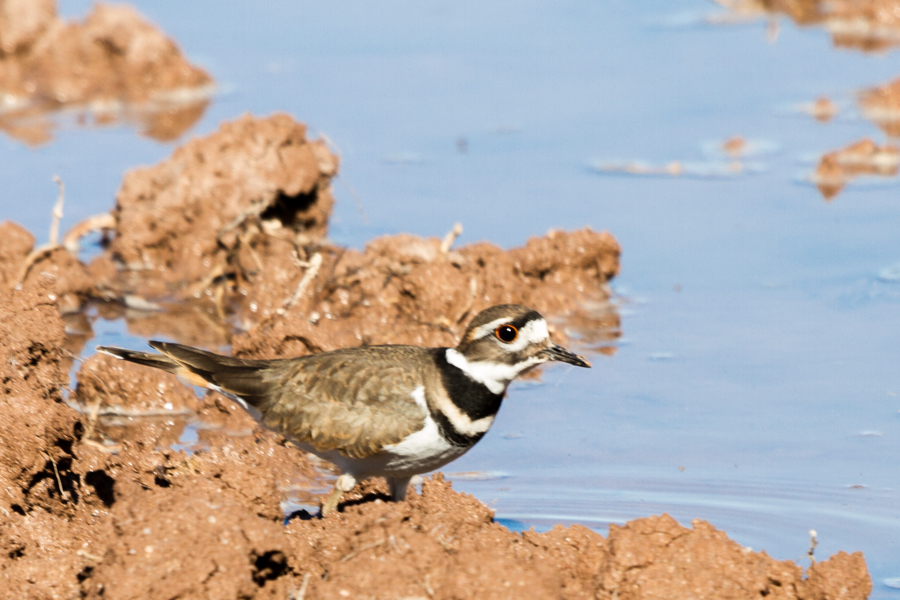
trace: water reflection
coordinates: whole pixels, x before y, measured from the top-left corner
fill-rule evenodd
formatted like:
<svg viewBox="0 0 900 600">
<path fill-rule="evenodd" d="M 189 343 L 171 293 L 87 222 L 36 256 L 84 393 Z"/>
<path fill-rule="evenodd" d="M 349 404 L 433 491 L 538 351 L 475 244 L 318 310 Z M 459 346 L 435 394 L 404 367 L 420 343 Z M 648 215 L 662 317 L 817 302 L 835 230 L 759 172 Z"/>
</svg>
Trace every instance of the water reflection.
<svg viewBox="0 0 900 600">
<path fill-rule="evenodd" d="M 0 130 L 10 137 L 29 146 L 35 147 L 50 143 L 58 131 L 76 128 L 97 128 L 121 126 L 132 126 L 143 136 L 162 142 L 172 141 L 180 137 L 200 120 L 211 102 L 212 87 L 193 90 L 184 90 L 184 99 L 165 99 L 137 104 L 130 104 L 117 101 L 92 103 L 84 105 L 61 105 L 57 103 L 39 102 L 28 106 L 0 112 Z"/>
<path fill-rule="evenodd" d="M 211 75 L 187 62 L 173 41 L 129 6 L 96 5 L 83 22 L 68 22 L 58 18 L 52 2 L 13 2 L 4 8 L 6 14 L 0 25 L 0 131 L 32 147 L 50 142 L 56 130 L 69 127 L 99 127 L 126 123 L 136 126 L 143 135 L 161 141 L 175 140 L 201 118 L 208 105 L 213 88 Z"/>
<path fill-rule="evenodd" d="M 860 1 L 842 0 L 714 0 L 727 11 L 707 18 L 709 23 L 732 24 L 761 19 L 769 19 L 769 38 L 774 39 L 777 35 L 777 24 L 773 17 L 785 16 L 800 26 L 822 28 L 831 33 L 834 47 L 855 49 L 870 52 L 880 51 L 900 45 L 900 13 L 897 9 L 897 3 L 889 0 L 864 0 Z"/>
<path fill-rule="evenodd" d="M 821 158 L 815 172 L 810 175 L 810 179 L 827 201 L 833 200 L 851 181 L 865 177 L 894 178 L 900 171 L 900 148 L 892 145 L 880 146 L 870 139 L 864 139 L 843 149 L 825 154 Z"/>
<path fill-rule="evenodd" d="M 890 83 L 864 90 L 859 94 L 858 103 L 861 114 L 880 128 L 887 135 L 895 138 L 900 137 L 900 77 Z"/>
</svg>

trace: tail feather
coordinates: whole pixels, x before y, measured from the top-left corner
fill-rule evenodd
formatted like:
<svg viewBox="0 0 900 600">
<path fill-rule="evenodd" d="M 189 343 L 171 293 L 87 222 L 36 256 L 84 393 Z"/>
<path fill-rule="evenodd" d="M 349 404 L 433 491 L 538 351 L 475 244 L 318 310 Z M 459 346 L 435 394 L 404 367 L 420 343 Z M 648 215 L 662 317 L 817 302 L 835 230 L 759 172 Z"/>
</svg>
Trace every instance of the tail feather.
<svg viewBox="0 0 900 600">
<path fill-rule="evenodd" d="M 165 371 L 174 373 L 180 364 L 165 355 L 142 352 L 113 347 L 107 347 L 99 346 L 95 349 L 101 353 L 120 359 L 146 366 L 157 368 Z"/>
<path fill-rule="evenodd" d="M 122 359 L 139 364 L 160 369 L 174 374 L 194 385 L 210 388 L 242 399 L 253 406 L 259 405 L 272 390 L 270 383 L 277 374 L 270 368 L 272 361 L 247 360 L 224 356 L 180 344 L 150 340 L 149 345 L 162 353 L 158 354 L 133 351 L 111 347 L 98 347 L 97 351 Z"/>
</svg>

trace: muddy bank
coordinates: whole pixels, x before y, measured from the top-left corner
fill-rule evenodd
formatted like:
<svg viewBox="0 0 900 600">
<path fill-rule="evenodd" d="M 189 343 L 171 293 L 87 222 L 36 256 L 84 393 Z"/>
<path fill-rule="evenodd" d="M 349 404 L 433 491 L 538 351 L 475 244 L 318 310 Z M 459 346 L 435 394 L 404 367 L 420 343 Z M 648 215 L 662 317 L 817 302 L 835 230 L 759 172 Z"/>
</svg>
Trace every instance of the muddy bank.
<svg viewBox="0 0 900 600">
<path fill-rule="evenodd" d="M 330 181 L 337 171 L 338 160 L 321 141 L 307 140 L 305 126 L 282 114 L 262 119 L 247 116 L 222 125 L 217 133 L 194 140 L 176 150 L 170 158 L 156 166 L 136 169 L 127 173 L 115 200 L 115 235 L 108 251 L 121 272 L 128 272 L 133 289 L 145 296 L 168 296 L 180 301 L 210 290 L 214 283 L 243 280 L 262 271 L 260 264 L 240 262 L 241 250 L 252 252 L 267 237 L 288 244 L 294 251 L 324 238 L 333 204 Z"/>
<path fill-rule="evenodd" d="M 77 399 L 87 405 L 119 405 L 132 399 L 144 409 L 156 405 L 161 388 L 177 410 L 190 405 L 222 429 L 210 429 L 205 444 L 186 451 L 170 448 L 185 426 L 175 418 L 133 420 L 115 448 L 97 442 L 97 430 L 111 427 L 89 414 L 80 417 L 59 401 L 58 389 L 40 384 L 62 374 L 52 342 L 62 339 L 62 327 L 52 305 L 39 296 L 15 292 L 0 320 L 4 335 L 0 351 L 19 360 L 21 369 L 3 372 L 10 387 L 2 396 L 4 421 L 0 476 L 5 494 L 0 501 L 0 585 L 9 598 L 369 598 L 704 598 L 863 599 L 872 588 L 862 555 L 840 553 L 808 569 L 742 547 L 699 519 L 688 530 L 666 516 L 637 520 L 622 527 L 612 526 L 607 538 L 580 526 L 517 534 L 493 522 L 492 511 L 473 498 L 456 492 L 438 475 L 404 503 L 388 504 L 382 482 L 367 483 L 348 495 L 339 513 L 321 521 L 301 512 L 284 525 L 281 501 L 287 488 L 318 477 L 303 455 L 270 433 L 227 431 L 250 420 L 213 394 L 200 401 L 167 375 L 95 358 L 80 371 Z M 43 354 L 20 344 L 25 335 L 42 343 Z"/>
<path fill-rule="evenodd" d="M 808 569 L 743 548 L 700 519 L 688 530 L 666 516 L 645 518 L 620 527 L 612 526 L 607 538 L 580 526 L 554 528 L 551 532 L 516 534 L 493 522 L 491 511 L 472 497 L 455 492 L 439 475 L 423 483 L 421 494 L 412 492 L 406 503 L 387 503 L 383 484 L 367 483 L 348 495 L 339 513 L 321 521 L 301 512 L 284 525 L 280 502 L 287 484 L 316 476 L 302 455 L 271 433 L 226 434 L 189 453 L 168 448 L 181 426 L 173 420 L 141 420 L 113 452 L 91 439 L 89 416 L 77 418 L 58 402 L 35 394 L 30 423 L 64 421 L 44 443 L 25 444 L 23 456 L 39 457 L 30 477 L 5 477 L 4 489 L 20 492 L 16 498 L 2 500 L 0 575 L 9 598 L 349 598 L 744 598 L 863 599 L 872 588 L 862 555 L 841 553 Z M 86 404 L 105 394 L 115 398 L 132 390 L 95 383 L 117 379 L 114 365 L 97 361 L 80 372 L 78 395 Z M 165 376 L 124 373 L 118 387 L 140 382 L 139 394 L 154 393 L 159 385 L 176 384 Z M 200 410 L 223 412 L 222 423 L 238 419 L 220 400 L 207 395 Z M 7 466 L 20 456 L 4 452 L 3 464 Z"/>
<path fill-rule="evenodd" d="M 202 116 L 211 93 L 212 79 L 204 70 L 188 63 L 174 42 L 129 6 L 97 4 L 83 22 L 66 22 L 58 17 L 54 0 L 1 0 L 0 9 L 0 128 L 7 134 L 33 146 L 50 141 L 58 118 L 68 118 L 80 125 L 105 125 L 122 121 L 135 122 L 143 134 L 163 141 L 176 139 Z"/>
<path fill-rule="evenodd" d="M 251 356 L 297 355 L 361 344 L 404 344 L 456 346 L 470 317 L 493 304 L 518 303 L 536 307 L 550 319 L 561 342 L 577 329 L 595 332 L 595 348 L 607 347 L 619 334 L 619 315 L 608 305 L 609 293 L 606 284 L 618 270 L 619 245 L 611 235 L 586 229 L 574 232 L 554 232 L 529 240 L 525 246 L 506 251 L 487 243 L 467 245 L 456 251 L 442 251 L 441 240 L 402 235 L 379 238 L 368 244 L 363 252 L 331 248 L 317 250 L 322 266 L 292 275 L 274 253 L 258 285 L 241 295 L 244 314 L 262 315 L 260 323 L 232 339 L 235 353 Z M 300 295 L 290 292 L 299 289 L 308 273 L 312 273 Z"/>
<path fill-rule="evenodd" d="M 454 249 L 454 235 L 442 240 L 400 235 L 374 239 L 362 252 L 336 247 L 326 238 L 336 160 L 320 142 L 307 141 L 304 127 L 284 115 L 263 119 L 244 117 L 176 151 L 169 161 L 128 174 L 107 226 L 111 239 L 101 255 L 85 266 L 63 245 L 34 256 L 32 235 L 11 223 L 0 226 L 0 472 L 0 590 L 14 598 L 630 598 L 865 598 L 872 586 L 861 554 L 839 554 L 808 569 L 743 548 L 701 520 L 688 530 L 664 515 L 612 527 L 607 538 L 580 526 L 516 534 L 494 522 L 490 509 L 436 477 L 402 504 L 387 503 L 383 481 L 366 482 L 347 495 L 338 513 L 323 520 L 301 511 L 284 524 L 286 498 L 313 504 L 326 486 L 327 475 L 280 436 L 262 430 L 232 402 L 214 393 L 199 397 L 169 374 L 93 355 L 78 366 L 76 389 L 64 397 L 71 358 L 64 348 L 78 328 L 82 345 L 91 335 L 77 319 L 86 303 L 124 317 L 145 336 L 164 331 L 176 339 L 219 343 L 208 325 L 215 322 L 239 354 L 281 356 L 370 343 L 452 344 L 473 315 L 490 304 L 519 301 L 536 307 L 551 319 L 556 339 L 568 338 L 589 349 L 610 349 L 619 326 L 607 283 L 619 271 L 619 246 L 611 234 L 592 231 L 550 232 L 508 252 L 484 242 Z"/>
<path fill-rule="evenodd" d="M 737 0 L 718 3 L 728 8 L 731 18 L 725 22 L 740 21 L 753 16 L 785 15 L 799 25 L 822 27 L 830 33 L 835 46 L 872 52 L 884 50 L 900 45 L 900 2 L 896 0 Z"/>
</svg>

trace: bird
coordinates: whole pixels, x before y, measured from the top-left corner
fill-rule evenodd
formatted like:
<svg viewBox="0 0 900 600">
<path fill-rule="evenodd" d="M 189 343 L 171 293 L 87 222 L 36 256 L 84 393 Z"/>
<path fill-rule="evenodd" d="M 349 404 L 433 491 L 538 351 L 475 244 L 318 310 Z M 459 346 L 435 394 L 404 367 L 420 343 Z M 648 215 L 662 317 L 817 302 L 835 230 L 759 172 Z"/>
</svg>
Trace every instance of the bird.
<svg viewBox="0 0 900 600">
<path fill-rule="evenodd" d="M 373 477 L 386 477 L 393 501 L 404 501 L 412 477 L 438 469 L 464 454 L 486 434 L 496 417 L 509 384 L 518 376 L 547 361 L 558 361 L 581 367 L 590 367 L 588 360 L 551 341 L 547 321 L 537 311 L 521 305 L 509 304 L 488 307 L 472 319 L 456 348 L 433 348 L 410 345 L 374 345 L 340 349 L 293 358 L 257 360 L 224 356 L 177 343 L 148 341 L 159 354 L 99 346 L 98 351 L 116 358 L 173 373 L 184 382 L 219 392 L 247 410 L 261 425 L 283 435 L 296 446 L 336 465 L 341 473 L 321 507 L 319 516 L 326 517 L 337 510 L 341 497 L 361 481 Z"/>
</svg>

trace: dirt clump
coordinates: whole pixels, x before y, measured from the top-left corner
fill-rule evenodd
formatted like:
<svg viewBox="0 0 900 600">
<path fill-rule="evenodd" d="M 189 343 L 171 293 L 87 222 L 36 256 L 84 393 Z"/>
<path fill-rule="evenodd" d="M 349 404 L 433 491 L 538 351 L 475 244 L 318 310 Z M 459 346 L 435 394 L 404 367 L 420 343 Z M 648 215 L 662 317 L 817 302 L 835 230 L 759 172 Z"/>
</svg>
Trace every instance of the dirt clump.
<svg viewBox="0 0 900 600">
<path fill-rule="evenodd" d="M 402 235 L 379 238 L 368 244 L 363 252 L 330 248 L 319 249 L 323 261 L 299 299 L 289 293 L 303 284 L 303 278 L 311 269 L 292 275 L 276 252 L 267 253 L 263 279 L 241 296 L 242 303 L 264 317 L 259 325 L 232 339 L 235 352 L 250 356 L 302 355 L 311 352 L 365 344 L 456 345 L 470 317 L 494 304 L 517 303 L 535 307 L 554 322 L 558 333 L 565 338 L 567 316 L 593 312 L 596 326 L 606 332 L 605 345 L 618 336 L 619 317 L 607 304 L 610 294 L 607 283 L 618 272 L 619 245 L 610 233 L 585 229 L 573 232 L 553 232 L 529 240 L 525 246 L 506 251 L 487 243 L 472 244 L 455 251 L 441 248 L 441 240 Z M 285 309 L 285 298 L 297 300 Z"/>
<path fill-rule="evenodd" d="M 900 137 L 900 77 L 890 83 L 865 90 L 859 94 L 858 102 L 862 115 L 877 125 L 889 136 L 895 138 Z"/>
<path fill-rule="evenodd" d="M 825 28 L 831 35 L 835 46 L 871 52 L 879 51 L 900 45 L 900 0 L 742 0 L 728 1 L 716 0 L 736 16 L 743 17 L 754 15 L 785 15 L 801 26 L 815 26 Z"/>
<path fill-rule="evenodd" d="M 384 482 L 366 482 L 348 495 L 340 513 L 323 520 L 301 513 L 284 526 L 282 504 L 289 489 L 310 488 L 320 476 L 305 457 L 276 434 L 259 431 L 247 414 L 214 393 L 198 399 L 171 376 L 104 357 L 92 357 L 82 365 L 71 403 L 81 409 L 81 415 L 64 404 L 60 389 L 66 380 L 63 350 L 64 331 L 49 278 L 39 278 L 18 290 L 4 291 L 0 309 L 0 363 L 2 367 L 0 496 L 0 588 L 12 597 L 57 598 L 288 598 L 341 598 L 352 596 L 446 598 L 679 598 L 864 598 L 872 586 L 861 554 L 841 554 L 810 569 L 805 579 L 799 566 L 745 550 L 705 523 L 696 522 L 690 531 L 667 517 L 654 517 L 611 528 L 608 539 L 581 526 L 516 534 L 494 522 L 492 512 L 472 497 L 455 493 L 439 474 L 403 503 L 387 503 Z M 549 282 L 579 276 L 585 285 L 614 266 L 589 259 L 604 237 L 587 230 L 537 239 L 510 254 L 483 245 L 470 255 L 462 248 L 461 259 L 476 262 L 483 254 L 504 256 L 496 268 L 520 270 L 523 294 L 543 276 Z M 0 253 L 0 274 L 17 273 L 33 241 L 12 226 Z M 389 250 L 410 277 L 441 256 L 427 250 L 435 245 L 410 238 L 403 251 Z M 382 256 L 396 239 L 375 242 L 372 256 Z M 558 261 L 548 248 L 567 249 L 570 261 Z M 583 257 L 568 246 L 586 248 Z M 187 408 L 195 416 L 173 415 Z M 142 419 L 138 413 L 162 412 Z M 193 429 L 194 440 L 183 439 Z"/>
<path fill-rule="evenodd" d="M 132 277 L 124 281 L 146 297 L 189 298 L 211 289 L 213 283 L 245 277 L 259 267 L 235 264 L 234 255 L 260 237 L 273 236 L 293 246 L 324 238 L 333 203 L 329 183 L 337 168 L 337 158 L 328 151 L 324 142 L 306 140 L 306 127 L 283 113 L 259 119 L 248 116 L 223 124 L 218 132 L 178 148 L 169 159 L 156 166 L 136 169 L 126 174 L 113 213 L 116 223 L 115 236 L 109 249 L 112 260 Z"/>
<path fill-rule="evenodd" d="M 826 96 L 820 96 L 810 103 L 802 107 L 803 112 L 811 116 L 817 121 L 825 124 L 835 118 L 840 111 L 840 107 L 836 103 Z"/>
<path fill-rule="evenodd" d="M 52 139 L 53 115 L 65 106 L 79 113 L 77 120 L 103 125 L 123 120 L 137 122 L 145 134 L 159 140 L 176 139 L 202 115 L 209 101 L 213 80 L 205 71 L 187 62 L 174 42 L 145 20 L 131 6 L 97 4 L 82 23 L 65 22 L 57 16 L 54 0 L 1 0 L 0 5 L 0 89 L 5 99 L 0 107 L 0 128 L 13 137 L 32 145 L 44 143 Z"/>
<path fill-rule="evenodd" d="M 292 541 L 295 576 L 306 588 L 308 597 L 325 598 L 365 597 L 490 598 L 761 598 L 825 598 L 841 589 L 845 598 L 865 598 L 872 586 L 861 554 L 840 554 L 814 567 L 806 580 L 800 567 L 791 561 L 778 561 L 738 545 L 704 521 L 694 520 L 693 529 L 683 527 L 666 515 L 636 520 L 621 527 L 612 525 L 607 539 L 583 526 L 557 527 L 546 533 L 530 531 L 518 535 L 492 521 L 492 512 L 472 497 L 454 492 L 439 474 L 423 483 L 421 494 L 411 493 L 407 503 L 391 504 L 378 500 L 381 489 L 367 490 L 366 501 L 345 501 L 343 512 L 324 520 L 292 520 L 285 531 Z"/>
<path fill-rule="evenodd" d="M 900 171 L 900 148 L 889 144 L 880 146 L 870 139 L 863 139 L 843 149 L 823 155 L 815 171 L 810 177 L 826 200 L 831 200 L 837 196 L 851 180 L 862 176 L 895 177 Z"/>
<path fill-rule="evenodd" d="M 165 310 L 148 310 L 128 320 L 133 330 L 146 337 L 164 334 L 180 341 L 217 349 L 228 342 L 231 331 L 250 332 L 232 342 L 245 355 L 287 356 L 340 347 L 380 343 L 455 344 L 467 318 L 490 305 L 514 301 L 535 307 L 556 320 L 560 335 L 567 336 L 567 323 L 593 324 L 606 333 L 594 346 L 608 350 L 618 333 L 618 317 L 609 304 L 608 282 L 618 271 L 619 246 L 611 235 L 587 229 L 571 233 L 553 232 L 507 252 L 485 242 L 452 250 L 452 240 L 425 239 L 405 234 L 375 239 L 362 252 L 330 245 L 325 236 L 333 202 L 330 186 L 339 164 L 322 141 L 307 141 L 304 127 L 284 114 L 262 119 L 245 116 L 205 138 L 191 141 L 159 165 L 129 172 L 116 199 L 114 236 L 105 254 L 88 265 L 91 273 L 106 273 L 96 281 L 96 293 L 126 303 L 130 297 Z"/>
<path fill-rule="evenodd" d="M 73 499 L 79 495 L 80 477 L 72 471 L 75 458 L 73 448 L 83 428 L 76 413 L 65 406 L 60 388 L 68 383 L 67 360 L 62 347 L 65 337 L 63 324 L 49 282 L 23 290 L 0 289 L 0 547 L 4 550 L 0 559 L 0 589 L 10 597 L 71 597 L 77 588 L 77 575 L 81 568 L 76 530 L 70 526 Z M 19 271 L 30 244 L 28 237 L 14 235 L 22 230 L 6 225 L 2 227 L 12 234 L 0 248 L 0 272 L 5 280 Z"/>
</svg>

